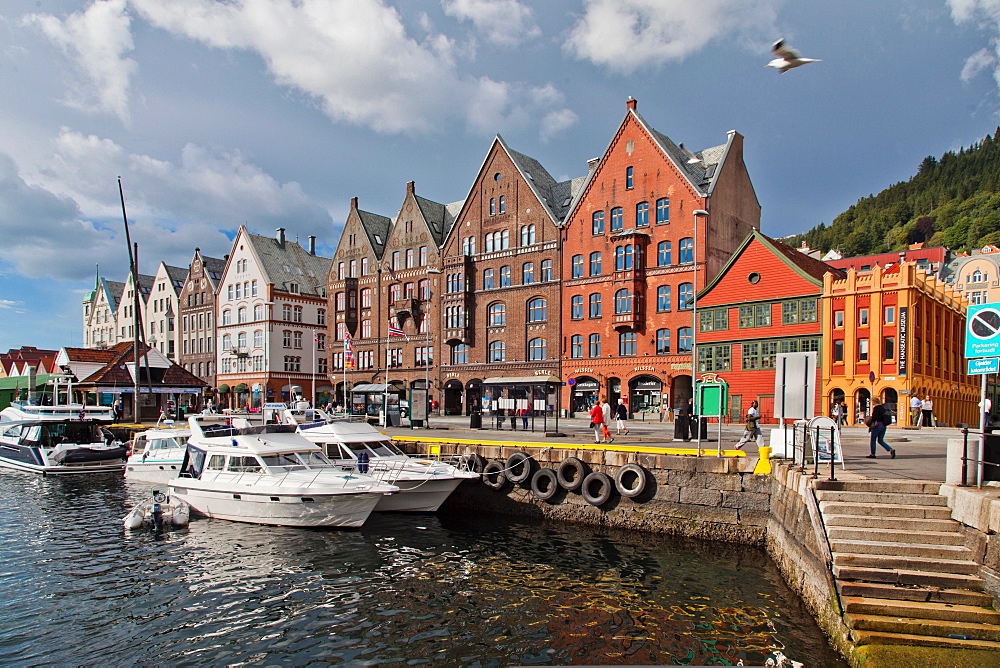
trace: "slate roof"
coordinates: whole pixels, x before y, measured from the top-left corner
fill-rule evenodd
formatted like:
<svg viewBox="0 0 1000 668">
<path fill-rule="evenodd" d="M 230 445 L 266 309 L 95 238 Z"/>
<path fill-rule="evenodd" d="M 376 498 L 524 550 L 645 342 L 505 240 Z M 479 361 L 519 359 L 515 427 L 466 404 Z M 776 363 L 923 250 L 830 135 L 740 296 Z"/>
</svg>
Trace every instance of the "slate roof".
<svg viewBox="0 0 1000 668">
<path fill-rule="evenodd" d="M 213 287 L 217 287 L 217 283 L 221 278 L 226 266 L 226 260 L 207 256 L 201 256 L 203 266 L 209 280 Z M 211 275 L 215 273 L 215 278 Z"/>
<path fill-rule="evenodd" d="M 449 209 L 454 205 L 444 205 L 414 194 L 415 199 L 421 212 L 429 227 L 436 246 L 440 248 L 453 225 L 463 202 L 459 202 L 457 210 Z"/>
<path fill-rule="evenodd" d="M 125 286 L 125 282 L 110 281 L 102 278 L 102 286 L 106 294 L 109 305 L 112 310 L 117 310 L 120 301 L 124 291 Z"/>
<path fill-rule="evenodd" d="M 383 256 L 392 222 L 390 218 L 373 213 L 357 209 L 357 212 L 363 228 L 367 234 L 369 242 L 375 254 L 377 260 L 381 260 Z"/>
<path fill-rule="evenodd" d="M 497 140 L 508 154 L 539 200 L 546 207 L 556 224 L 562 224 L 575 198 L 586 181 L 586 177 L 581 177 L 558 183 L 537 160 L 510 148 L 499 134 Z"/>
<path fill-rule="evenodd" d="M 638 113 L 633 111 L 667 155 L 671 157 L 675 164 L 694 186 L 704 193 L 708 190 L 720 164 L 724 157 L 728 144 L 724 144 L 689 153 L 680 146 L 676 144 L 668 137 L 652 128 Z M 692 157 L 699 159 L 692 162 Z"/>
<path fill-rule="evenodd" d="M 326 278 L 332 263 L 332 259 L 311 254 L 297 242 L 286 239 L 283 248 L 279 246 L 276 238 L 245 232 L 255 252 L 267 281 L 281 291 L 287 291 L 290 283 L 294 282 L 299 285 L 299 293 L 305 296 L 322 297 L 326 282 Z"/>
<path fill-rule="evenodd" d="M 134 362 L 133 350 L 134 342 L 121 342 L 112 347 L 102 350 L 79 348 L 64 348 L 69 358 L 75 362 L 92 362 L 105 363 L 101 368 L 86 378 L 78 379 L 78 383 L 127 386 L 133 385 L 134 381 L 126 366 Z M 208 387 L 206 383 L 179 365 L 172 363 L 166 368 L 153 367 L 149 369 L 153 385 L 199 387 Z M 140 363 L 140 376 L 145 384 L 145 369 L 142 364 L 142 356 L 152 349 L 141 341 L 139 345 Z"/>
<path fill-rule="evenodd" d="M 168 278 L 169 278 L 172 283 L 172 287 L 176 293 L 183 285 L 186 279 L 189 270 L 164 264 Z"/>
</svg>

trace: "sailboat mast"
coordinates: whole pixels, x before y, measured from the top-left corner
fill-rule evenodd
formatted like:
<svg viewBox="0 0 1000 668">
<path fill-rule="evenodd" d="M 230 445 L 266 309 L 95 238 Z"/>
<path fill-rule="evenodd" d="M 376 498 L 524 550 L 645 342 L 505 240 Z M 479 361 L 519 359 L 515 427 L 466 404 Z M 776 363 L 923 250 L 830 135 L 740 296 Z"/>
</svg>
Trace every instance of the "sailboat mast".
<svg viewBox="0 0 1000 668">
<path fill-rule="evenodd" d="M 140 422 L 139 407 L 140 380 L 139 371 L 139 341 L 140 335 L 139 318 L 139 280 L 136 260 L 137 248 L 134 254 L 131 240 L 124 199 L 121 177 L 119 176 L 118 181 L 126 240 L 129 254 L 130 268 L 133 285 L 133 318 L 134 326 L 133 359 L 134 374 L 133 419 L 136 424 Z"/>
</svg>

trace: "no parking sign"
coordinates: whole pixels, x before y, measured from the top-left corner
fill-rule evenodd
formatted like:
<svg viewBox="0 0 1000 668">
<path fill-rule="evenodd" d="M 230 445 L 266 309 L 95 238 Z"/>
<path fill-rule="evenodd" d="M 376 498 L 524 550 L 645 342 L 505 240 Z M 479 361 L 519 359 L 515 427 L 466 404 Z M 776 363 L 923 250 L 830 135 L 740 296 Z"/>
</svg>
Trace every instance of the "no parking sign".
<svg viewBox="0 0 1000 668">
<path fill-rule="evenodd" d="M 967 323 L 965 353 L 965 358 L 988 357 L 1000 357 L 1000 303 L 969 305 L 967 312 Z"/>
</svg>

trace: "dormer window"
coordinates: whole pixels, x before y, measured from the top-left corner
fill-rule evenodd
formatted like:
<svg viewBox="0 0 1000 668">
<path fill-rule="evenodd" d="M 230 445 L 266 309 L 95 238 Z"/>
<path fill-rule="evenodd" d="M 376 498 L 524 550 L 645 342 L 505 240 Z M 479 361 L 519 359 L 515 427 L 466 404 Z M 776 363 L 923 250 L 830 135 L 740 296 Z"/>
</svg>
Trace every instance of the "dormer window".
<svg viewBox="0 0 1000 668">
<path fill-rule="evenodd" d="M 300 290 L 299 284 L 295 282 L 291 282 L 288 286 L 289 292 L 293 294 L 299 294 Z"/>
</svg>

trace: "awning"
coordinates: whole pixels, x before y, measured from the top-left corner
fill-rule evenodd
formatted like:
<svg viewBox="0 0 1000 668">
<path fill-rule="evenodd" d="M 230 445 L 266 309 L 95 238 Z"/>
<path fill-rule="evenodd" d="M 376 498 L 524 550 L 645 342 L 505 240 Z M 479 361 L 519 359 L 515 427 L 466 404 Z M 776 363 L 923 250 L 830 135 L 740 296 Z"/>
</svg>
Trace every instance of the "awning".
<svg viewBox="0 0 1000 668">
<path fill-rule="evenodd" d="M 488 378 L 482 381 L 482 385 L 528 385 L 553 384 L 561 384 L 562 382 L 559 378 L 549 375 L 544 376 L 510 377 L 504 377 Z"/>
<path fill-rule="evenodd" d="M 385 384 L 378 384 L 369 383 L 365 384 L 361 384 L 354 386 L 351 390 L 352 393 L 382 393 L 386 392 L 389 386 Z"/>
</svg>

